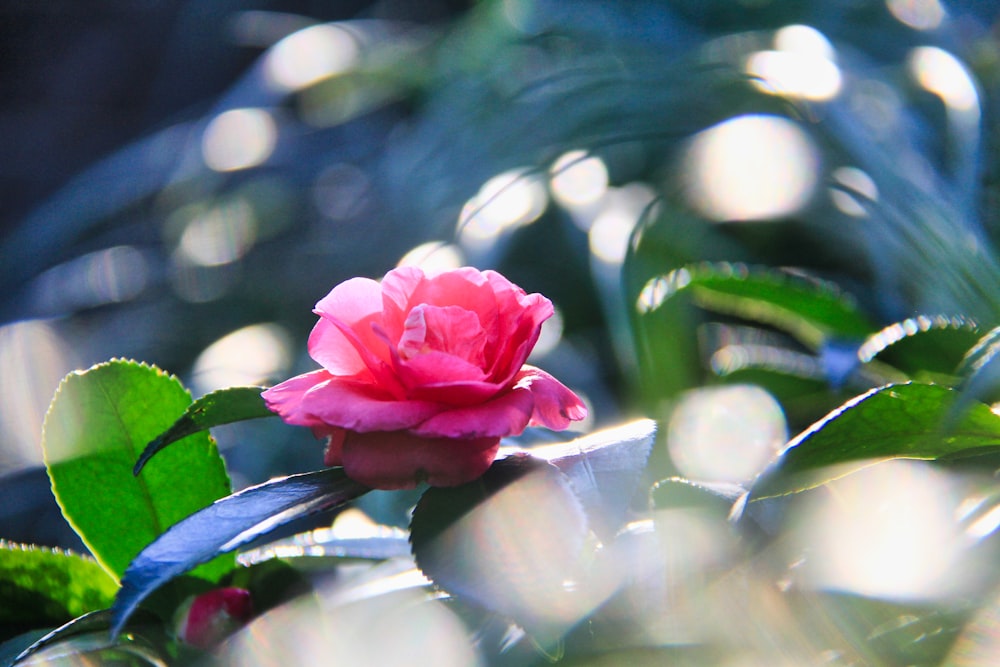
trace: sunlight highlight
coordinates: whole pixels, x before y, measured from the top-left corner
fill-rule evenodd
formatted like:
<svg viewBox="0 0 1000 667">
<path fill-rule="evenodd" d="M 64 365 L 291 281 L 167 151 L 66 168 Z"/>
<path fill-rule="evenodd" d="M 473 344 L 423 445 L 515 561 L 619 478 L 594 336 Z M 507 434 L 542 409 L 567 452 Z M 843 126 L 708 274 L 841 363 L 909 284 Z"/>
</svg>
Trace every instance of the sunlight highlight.
<svg viewBox="0 0 1000 667">
<path fill-rule="evenodd" d="M 406 253 L 399 261 L 396 266 L 416 266 L 422 269 L 424 273 L 430 276 L 462 267 L 465 263 L 461 248 L 453 244 L 440 241 L 429 241 L 415 247 Z"/>
<path fill-rule="evenodd" d="M 202 394 L 231 386 L 262 384 L 286 374 L 291 364 L 291 337 L 284 328 L 272 323 L 262 323 L 248 326 L 229 333 L 208 346 L 195 360 L 191 381 L 196 394 Z"/>
<path fill-rule="evenodd" d="M 619 188 L 612 188 L 608 190 L 602 202 L 601 208 L 589 228 L 588 239 L 590 251 L 593 257 L 605 264 L 612 266 L 619 266 L 623 263 L 628 250 L 632 232 L 657 195 L 648 185 L 641 183 L 632 183 Z"/>
<path fill-rule="evenodd" d="M 684 169 L 691 203 L 705 216 L 713 221 L 739 221 L 775 219 L 796 212 L 807 204 L 815 189 L 819 156 L 811 140 L 799 126 L 785 118 L 767 115 L 744 115 L 726 121 L 701 132 L 692 139 L 686 155 Z"/>
<path fill-rule="evenodd" d="M 63 376 L 77 364 L 70 353 L 70 348 L 50 323 L 39 320 L 28 320 L 0 326 L 0 392 L 5 398 L 0 404 L 0 430 L 4 435 L 4 445 L 0 450 L 0 468 L 31 463 L 40 463 L 42 458 L 40 448 L 42 425 L 51 399 Z"/>
<path fill-rule="evenodd" d="M 277 126 L 271 114 L 263 109 L 246 108 L 226 111 L 215 117 L 208 125 L 202 137 L 202 154 L 207 167 L 220 172 L 240 170 L 260 165 L 268 159 L 274 150 L 277 140 Z"/>
<path fill-rule="evenodd" d="M 741 482 L 751 479 L 778 453 L 788 439 L 787 427 L 781 407 L 769 393 L 754 385 L 732 385 L 732 386 L 704 388 L 685 392 L 671 414 L 667 434 L 667 446 L 672 460 L 682 474 L 690 479 L 718 482 Z"/>
<path fill-rule="evenodd" d="M 862 170 L 854 167 L 839 167 L 831 173 L 831 178 L 837 186 L 829 188 L 829 193 L 831 200 L 838 210 L 847 215 L 860 218 L 868 215 L 868 207 L 878 200 L 878 188 L 870 176 Z M 857 193 L 858 198 L 850 193 Z"/>
<path fill-rule="evenodd" d="M 890 12 L 897 20 L 914 29 L 922 31 L 932 30 L 938 28 L 946 17 L 945 9 L 938 0 L 887 0 L 886 4 Z"/>
<path fill-rule="evenodd" d="M 790 25 L 776 32 L 773 49 L 754 53 L 747 59 L 745 70 L 748 74 L 759 79 L 753 83 L 764 92 L 818 101 L 834 98 L 841 89 L 841 72 L 835 61 L 835 53 L 833 47 L 823 34 L 811 27 L 802 25 Z"/>
<path fill-rule="evenodd" d="M 913 49 L 909 58 L 910 71 L 916 80 L 927 90 L 939 96 L 948 107 L 960 112 L 979 113 L 979 100 L 977 90 L 972 78 L 965 66 L 953 54 L 936 47 L 923 46 Z"/>
<path fill-rule="evenodd" d="M 280 91 L 297 91 L 312 85 L 324 79 L 349 71 L 357 65 L 360 54 L 358 41 L 350 31 L 336 25 L 322 24 L 300 30 L 281 40 L 268 52 L 264 65 L 264 71 L 267 82 Z"/>
<path fill-rule="evenodd" d="M 112 303 L 122 303 L 138 297 L 147 287 L 150 270 L 147 259 L 140 250 L 128 245 L 119 245 L 80 256 L 52 268 L 39 276 L 32 286 L 32 298 L 42 312 L 53 315 L 59 315 Z"/>
<path fill-rule="evenodd" d="M 182 260 L 195 265 L 208 267 L 228 264 L 242 258 L 252 247 L 256 239 L 256 222 L 252 206 L 244 198 L 238 197 L 214 206 L 190 219 L 186 224 L 178 245 L 178 252 Z"/>
<path fill-rule="evenodd" d="M 564 154 L 550 167 L 550 186 L 554 200 L 561 205 L 568 208 L 583 207 L 597 202 L 607 191 L 609 180 L 608 170 L 603 161 L 597 156 L 588 156 L 584 150 L 574 150 Z"/>
<path fill-rule="evenodd" d="M 515 169 L 503 173 L 488 180 L 474 197 L 467 202 L 460 215 L 457 230 L 460 242 L 463 246 L 477 248 L 488 246 L 506 232 L 535 221 L 544 212 L 549 200 L 544 183 L 540 177 L 523 169 Z"/>
<path fill-rule="evenodd" d="M 923 462 L 896 460 L 871 466 L 830 483 L 812 497 L 813 504 L 801 518 L 809 556 L 800 573 L 807 587 L 851 592 L 856 594 L 902 600 L 932 599 L 954 593 L 967 584 L 958 565 L 965 544 L 954 516 L 956 490 L 947 476 Z"/>
</svg>

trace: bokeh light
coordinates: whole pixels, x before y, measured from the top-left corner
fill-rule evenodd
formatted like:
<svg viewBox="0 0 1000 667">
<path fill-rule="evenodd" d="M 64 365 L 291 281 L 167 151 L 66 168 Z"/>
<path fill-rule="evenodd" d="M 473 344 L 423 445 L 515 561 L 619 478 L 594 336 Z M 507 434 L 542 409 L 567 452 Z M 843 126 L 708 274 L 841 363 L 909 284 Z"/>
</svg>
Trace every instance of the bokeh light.
<svg viewBox="0 0 1000 667">
<path fill-rule="evenodd" d="M 440 241 L 430 241 L 419 245 L 410 250 L 398 261 L 397 266 L 416 266 L 420 268 L 428 275 L 435 275 L 442 272 L 458 268 L 464 265 L 464 255 L 457 245 Z"/>
<path fill-rule="evenodd" d="M 192 373 L 191 382 L 197 394 L 201 394 L 231 386 L 260 384 L 286 374 L 291 362 L 291 336 L 281 326 L 271 323 L 263 323 L 248 326 L 229 333 L 208 346 L 196 359 Z"/>
<path fill-rule="evenodd" d="M 0 393 L 5 398 L 0 403 L 0 430 L 4 435 L 3 446 L 0 450 L 0 467 L 41 462 L 40 448 L 42 424 L 49 404 L 62 377 L 79 362 L 70 352 L 68 346 L 50 323 L 39 320 L 28 320 L 0 326 Z"/>
<path fill-rule="evenodd" d="M 816 491 L 798 516 L 801 545 L 807 555 L 804 562 L 796 568 L 797 582 L 806 587 L 901 600 L 934 599 L 962 591 L 969 583 L 963 575 L 960 558 L 968 541 L 962 538 L 955 511 L 959 503 L 958 490 L 946 474 L 922 462 L 896 460 L 876 464 L 836 480 Z"/>
<path fill-rule="evenodd" d="M 227 644 L 217 664 L 247 667 L 287 664 L 299 667 L 319 667 L 332 664 L 353 665 L 402 665 L 418 663 L 446 667 L 474 667 L 481 663 L 461 621 L 445 604 L 418 591 L 404 588 L 380 593 L 360 586 L 352 590 L 355 580 L 366 580 L 367 570 L 353 578 L 328 585 L 315 596 L 305 596 L 272 610 L 258 618 Z M 399 564 L 390 561 L 389 565 L 399 569 Z M 372 568 L 372 577 L 380 571 Z"/>
<path fill-rule="evenodd" d="M 950 109 L 961 112 L 975 113 L 978 118 L 979 110 L 979 98 L 975 84 L 967 69 L 954 55 L 940 48 L 928 46 L 914 48 L 909 57 L 909 66 L 913 76 L 925 89 L 939 96 Z"/>
<path fill-rule="evenodd" d="M 776 454 L 788 439 L 787 427 L 781 407 L 771 395 L 761 388 L 751 385 L 734 385 L 721 387 L 710 387 L 689 391 L 682 396 L 670 416 L 667 433 L 667 446 L 672 460 L 682 474 L 688 478 L 705 481 L 743 482 L 755 476 Z"/>
<path fill-rule="evenodd" d="M 891 14 L 898 20 L 908 26 L 917 30 L 928 31 L 939 27 L 947 14 L 939 0 L 887 0 L 887 6 Z"/>
<path fill-rule="evenodd" d="M 796 212 L 808 202 L 815 188 L 819 157 L 813 142 L 798 125 L 782 117 L 766 115 L 744 115 L 723 122 L 697 134 L 690 143 L 683 166 L 689 198 L 696 209 L 709 219 L 716 221 L 737 221 L 775 219 Z"/>
<path fill-rule="evenodd" d="M 211 120 L 206 128 L 202 138 L 202 155 L 206 165 L 213 170 L 224 172 L 245 169 L 260 165 L 270 157 L 276 145 L 278 132 L 275 120 L 269 112 L 262 109 L 246 108 L 229 110 L 220 114 Z"/>
<path fill-rule="evenodd" d="M 873 179 L 864 171 L 855 167 L 839 167 L 831 173 L 831 179 L 837 185 L 829 188 L 830 199 L 839 211 L 853 217 L 867 217 L 870 205 L 878 200 L 878 189 Z"/>
<path fill-rule="evenodd" d="M 746 63 L 746 72 L 756 78 L 756 86 L 765 92 L 817 101 L 828 100 L 837 95 L 841 87 L 841 72 L 835 61 L 835 53 L 833 47 L 823 34 L 811 27 L 802 25 L 790 25 L 776 32 L 773 50 L 758 51 L 750 55 Z"/>
<path fill-rule="evenodd" d="M 461 246 L 471 249 L 480 249 L 490 245 L 508 231 L 534 221 L 544 212 L 549 200 L 544 182 L 538 175 L 523 169 L 515 169 L 500 174 L 488 180 L 474 197 L 467 202 L 460 215 L 457 230 Z"/>
<path fill-rule="evenodd" d="M 633 183 L 619 188 L 609 189 L 602 201 L 601 208 L 590 226 L 588 237 L 590 253 L 601 262 L 616 267 L 622 265 L 627 252 L 632 232 L 646 210 L 655 198 L 656 194 L 650 187 L 642 183 Z"/>
<path fill-rule="evenodd" d="M 550 186 L 554 200 L 564 207 L 571 208 L 587 206 L 599 200 L 605 193 L 608 187 L 609 177 L 607 167 L 598 156 L 589 156 L 584 150 L 573 150 L 562 155 L 550 168 Z"/>
<path fill-rule="evenodd" d="M 187 220 L 178 245 L 178 253 L 184 261 L 201 266 L 218 266 L 233 262 L 243 257 L 254 244 L 256 235 L 256 222 L 252 206 L 244 198 L 236 197 L 220 203 L 205 210 L 199 210 Z"/>
<path fill-rule="evenodd" d="M 146 289 L 150 271 L 146 257 L 134 246 L 120 245 L 80 256 L 46 271 L 37 278 L 32 287 L 32 298 L 40 311 L 51 315 L 64 314 L 102 305 L 129 301 L 139 296 Z"/>
<path fill-rule="evenodd" d="M 365 212 L 371 206 L 372 188 L 369 176 L 361 169 L 351 164 L 339 163 L 324 169 L 317 178 L 313 190 L 313 200 L 318 210 L 329 219 L 337 221 L 345 221 L 354 219 Z"/>
<path fill-rule="evenodd" d="M 327 78 L 350 71 L 357 64 L 360 54 L 357 38 L 345 28 L 330 24 L 321 24 L 300 30 L 284 38 L 269 51 L 264 62 L 264 71 L 267 82 L 276 90 L 288 92 L 300 90 Z"/>
</svg>

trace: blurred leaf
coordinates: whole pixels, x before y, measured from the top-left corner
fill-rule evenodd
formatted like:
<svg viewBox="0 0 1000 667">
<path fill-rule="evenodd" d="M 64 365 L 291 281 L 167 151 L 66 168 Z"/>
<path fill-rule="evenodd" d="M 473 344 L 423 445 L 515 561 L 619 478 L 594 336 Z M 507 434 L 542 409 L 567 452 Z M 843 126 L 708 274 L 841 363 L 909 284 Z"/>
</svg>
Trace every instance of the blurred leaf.
<svg viewBox="0 0 1000 667">
<path fill-rule="evenodd" d="M 370 490 L 347 478 L 341 468 L 332 468 L 272 480 L 221 499 L 175 524 L 139 554 L 128 567 L 113 607 L 114 616 L 113 633 L 118 633 L 138 604 L 161 585 L 180 574 L 240 547 L 295 519 L 334 508 Z"/>
<path fill-rule="evenodd" d="M 110 606 L 118 587 L 117 582 L 92 559 L 68 552 L 53 551 L 47 548 L 6 543 L 0 540 L 0 624 L 19 624 L 25 627 L 38 627 L 59 625 L 85 613 Z"/>
<path fill-rule="evenodd" d="M 164 644 L 166 639 L 162 620 L 154 615 L 147 613 L 136 615 L 129 627 L 135 633 L 114 641 L 108 635 L 111 617 L 111 610 L 99 610 L 82 615 L 39 637 L 21 650 L 7 662 L 0 662 L 0 665 L 38 665 L 64 664 L 91 664 L 88 659 L 97 659 L 96 664 L 105 664 L 100 658 L 115 659 L 121 655 L 112 649 L 125 648 L 125 655 L 133 653 L 133 648 L 138 650 L 139 662 L 129 661 L 112 664 L 161 665 L 153 648 L 153 643 Z"/>
<path fill-rule="evenodd" d="M 960 395 L 953 409 L 953 416 L 961 413 L 970 402 L 979 401 L 991 403 L 1000 398 L 1000 365 L 997 361 L 1000 350 L 1000 326 L 983 335 L 968 351 L 959 365 L 957 373 L 963 377 Z"/>
<path fill-rule="evenodd" d="M 650 488 L 649 499 L 651 509 L 681 508 L 695 508 L 709 510 L 724 517 L 728 515 L 731 507 L 747 491 L 738 484 L 705 482 L 692 481 L 681 477 L 670 477 L 657 482 Z"/>
<path fill-rule="evenodd" d="M 144 444 L 169 427 L 191 404 L 190 396 L 177 379 L 154 367 L 130 361 L 113 360 L 67 376 L 60 385 L 46 415 L 43 432 L 43 447 L 52 487 L 63 513 L 104 568 L 119 579 L 132 559 L 168 527 L 231 491 L 224 463 L 207 433 L 192 434 L 149 467 L 140 479 L 132 476 L 132 467 Z M 201 570 L 199 575 L 215 581 L 233 567 L 234 559 L 224 559 Z"/>
<path fill-rule="evenodd" d="M 910 383 L 874 389 L 847 402 L 792 440 L 785 449 L 761 474 L 751 488 L 751 498 L 758 499 L 793 493 L 812 488 L 846 475 L 880 460 L 899 458 L 930 460 L 993 453 L 1000 445 L 1000 418 L 984 404 L 974 403 L 946 430 L 945 425 L 957 396 L 956 391 L 936 385 Z"/>
<path fill-rule="evenodd" d="M 569 594 L 565 583 L 581 574 L 580 565 L 588 530 L 586 514 L 571 488 L 568 478 L 552 465 L 523 453 L 497 460 L 479 480 L 454 487 L 429 488 L 415 507 L 411 524 L 411 541 L 416 562 L 425 575 L 446 591 L 514 619 L 531 633 L 542 638 L 557 637 L 582 616 L 581 593 Z"/>
<path fill-rule="evenodd" d="M 783 272 L 727 263 L 705 263 L 684 267 L 649 278 L 639 291 L 636 304 L 640 362 L 655 394 L 673 395 L 677 391 L 699 384 L 704 373 L 693 366 L 703 356 L 696 334 L 700 324 L 713 317 L 732 318 L 781 331 L 814 353 L 826 354 L 834 341 L 863 339 L 874 329 L 851 299 L 830 284 Z M 806 372 L 820 380 L 823 371 L 831 370 L 829 381 L 838 383 L 844 369 L 825 368 L 825 355 Z M 773 353 L 753 364 L 779 373 L 791 370 L 793 375 L 802 375 L 793 368 L 787 370 Z"/>
<path fill-rule="evenodd" d="M 967 353 L 981 339 L 975 322 L 959 317 L 948 318 L 941 316 L 918 316 L 888 326 L 868 337 L 858 350 L 857 356 L 864 363 L 878 361 L 889 365 L 905 373 L 914 379 L 925 379 L 933 377 L 937 380 L 949 379 L 954 380 Z"/>
<path fill-rule="evenodd" d="M 267 409 L 261 396 L 264 387 L 248 386 L 227 388 L 209 393 L 192 403 L 180 418 L 164 432 L 147 444 L 134 467 L 133 472 L 137 476 L 149 460 L 166 446 L 187 436 L 216 426 L 241 421 L 277 415 Z"/>
<path fill-rule="evenodd" d="M 872 326 L 860 312 L 852 300 L 831 284 L 779 271 L 747 267 L 739 264 L 717 263 L 690 266 L 663 277 L 665 287 L 664 300 L 683 293 L 689 293 L 694 304 L 706 310 L 770 326 L 786 332 L 811 349 L 816 350 L 829 338 L 860 338 L 872 331 Z"/>
<path fill-rule="evenodd" d="M 637 490 L 637 484 L 644 470 L 655 440 L 657 426 L 655 420 L 641 419 L 619 426 L 606 429 L 563 443 L 534 447 L 526 450 L 530 456 L 548 461 L 567 476 L 573 491 L 583 504 L 590 525 L 601 537 L 610 538 L 616 533 L 625 519 L 626 511 Z"/>
</svg>

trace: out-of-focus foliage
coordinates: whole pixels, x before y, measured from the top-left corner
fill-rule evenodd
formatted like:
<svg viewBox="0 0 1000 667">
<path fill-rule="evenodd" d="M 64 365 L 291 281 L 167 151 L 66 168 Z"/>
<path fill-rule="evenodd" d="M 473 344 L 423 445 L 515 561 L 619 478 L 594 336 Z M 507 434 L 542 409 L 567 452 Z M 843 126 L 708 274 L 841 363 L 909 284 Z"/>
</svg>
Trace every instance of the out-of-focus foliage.
<svg viewBox="0 0 1000 667">
<path fill-rule="evenodd" d="M 313 595 L 263 615 L 217 658 L 239 665 L 251 654 L 311 664 L 337 648 L 345 657 L 387 659 L 416 640 L 441 663 L 564 664 L 990 664 L 995 661 L 996 501 L 993 412 L 977 400 L 995 398 L 995 333 L 1000 307 L 997 129 L 1000 77 L 995 15 L 979 4 L 932 0 L 606 1 L 490 0 L 450 9 L 448 19 L 385 2 L 334 17 L 229 4 L 215 34 L 197 36 L 195 9 L 178 25 L 176 47 L 201 41 L 240 44 L 245 65 L 220 92 L 181 108 L 76 175 L 0 236 L 0 278 L 7 289 L 0 305 L 0 464 L 16 470 L 37 462 L 38 425 L 60 376 L 111 356 L 139 357 L 176 372 L 200 395 L 226 386 L 265 383 L 310 368 L 304 346 L 312 304 L 345 277 L 379 275 L 396 262 L 499 267 L 518 284 L 551 297 L 558 309 L 533 358 L 587 397 L 599 425 L 640 411 L 661 425 L 632 519 L 609 536 L 589 530 L 568 573 L 593 572 L 592 582 L 558 581 L 584 611 L 562 625 L 511 621 L 528 604 L 513 590 L 463 598 L 446 571 L 437 592 L 405 556 L 349 569 L 372 553 L 398 554 L 398 533 L 383 551 L 350 551 L 336 581 L 316 584 Z M 217 434 L 238 486 L 319 465 L 322 445 L 272 420 L 225 426 Z M 568 545 L 511 552 L 506 532 L 483 530 L 474 546 L 555 583 L 557 574 L 517 559 L 555 554 Z M 844 463 L 784 497 L 754 497 L 755 476 Z M 415 496 L 370 494 L 358 503 L 382 524 L 403 524 Z M 271 553 L 307 571 L 310 548 L 331 557 L 312 532 Z M 866 460 L 896 456 L 916 442 L 919 458 L 938 459 L 955 443 L 984 455 L 940 462 Z M 510 524 L 545 530 L 544 501 L 515 506 Z M 330 544 L 359 544 L 387 526 L 347 527 L 335 524 Z M 30 506 L 0 524 L 20 541 Z M 912 381 L 899 386 L 847 403 L 875 386 Z"/>
</svg>

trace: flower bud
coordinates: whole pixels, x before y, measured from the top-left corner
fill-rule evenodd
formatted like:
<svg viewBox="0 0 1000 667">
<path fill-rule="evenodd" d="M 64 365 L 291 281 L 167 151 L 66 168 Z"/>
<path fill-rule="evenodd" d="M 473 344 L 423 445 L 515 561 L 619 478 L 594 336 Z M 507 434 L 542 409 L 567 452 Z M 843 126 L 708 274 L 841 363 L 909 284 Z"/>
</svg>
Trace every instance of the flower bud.
<svg viewBox="0 0 1000 667">
<path fill-rule="evenodd" d="M 210 648 L 248 622 L 252 615 L 252 605 L 249 591 L 239 588 L 232 587 L 213 590 L 190 598 L 179 608 L 175 616 L 175 626 L 178 639 L 187 644 L 202 649 Z"/>
</svg>

